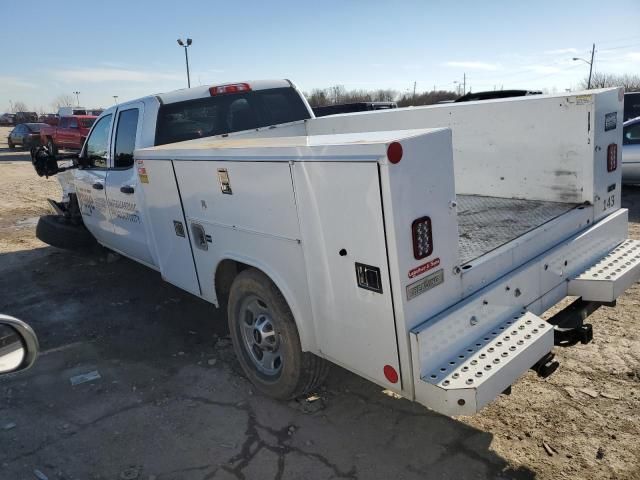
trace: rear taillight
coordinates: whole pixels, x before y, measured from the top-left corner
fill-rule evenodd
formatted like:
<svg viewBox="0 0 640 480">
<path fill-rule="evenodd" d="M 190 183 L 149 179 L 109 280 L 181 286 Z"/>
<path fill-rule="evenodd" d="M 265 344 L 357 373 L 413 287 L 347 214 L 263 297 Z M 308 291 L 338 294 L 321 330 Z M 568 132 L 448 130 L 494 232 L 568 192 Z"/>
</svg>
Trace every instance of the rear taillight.
<svg viewBox="0 0 640 480">
<path fill-rule="evenodd" d="M 617 144 L 613 143 L 613 144 L 608 145 L 607 152 L 607 172 L 614 172 L 617 168 Z"/>
<path fill-rule="evenodd" d="M 429 256 L 433 252 L 432 229 L 430 217 L 425 216 L 413 221 L 412 226 L 413 251 L 415 259 L 419 260 Z"/>
<path fill-rule="evenodd" d="M 209 88 L 210 95 L 212 96 L 224 94 L 244 92 L 251 91 L 250 85 L 246 83 L 239 83 L 235 84 L 230 84 L 218 86 L 214 86 Z"/>
</svg>

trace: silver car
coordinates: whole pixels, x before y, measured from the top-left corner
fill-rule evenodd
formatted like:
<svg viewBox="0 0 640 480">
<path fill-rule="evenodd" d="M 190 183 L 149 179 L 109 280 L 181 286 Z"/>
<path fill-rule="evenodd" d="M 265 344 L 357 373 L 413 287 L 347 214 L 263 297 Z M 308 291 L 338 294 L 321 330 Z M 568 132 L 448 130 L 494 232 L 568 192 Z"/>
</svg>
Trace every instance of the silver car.
<svg viewBox="0 0 640 480">
<path fill-rule="evenodd" d="M 622 169 L 622 180 L 623 184 L 640 184 L 640 116 L 626 121 L 623 125 Z"/>
</svg>

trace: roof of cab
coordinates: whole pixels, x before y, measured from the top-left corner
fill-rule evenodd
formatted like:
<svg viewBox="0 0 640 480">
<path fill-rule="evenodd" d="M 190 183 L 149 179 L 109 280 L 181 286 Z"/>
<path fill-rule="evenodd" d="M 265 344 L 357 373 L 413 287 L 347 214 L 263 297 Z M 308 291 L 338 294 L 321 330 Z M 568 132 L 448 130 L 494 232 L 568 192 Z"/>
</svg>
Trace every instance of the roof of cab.
<svg viewBox="0 0 640 480">
<path fill-rule="evenodd" d="M 271 80 L 259 80 L 232 82 L 227 82 L 216 84 L 181 89 L 156 95 L 164 104 L 168 104 L 192 99 L 210 97 L 209 89 L 214 86 L 228 85 L 231 84 L 245 83 L 249 84 L 252 90 L 259 90 L 288 87 L 292 87 L 292 83 L 288 80 L 284 79 L 275 79 Z"/>
</svg>

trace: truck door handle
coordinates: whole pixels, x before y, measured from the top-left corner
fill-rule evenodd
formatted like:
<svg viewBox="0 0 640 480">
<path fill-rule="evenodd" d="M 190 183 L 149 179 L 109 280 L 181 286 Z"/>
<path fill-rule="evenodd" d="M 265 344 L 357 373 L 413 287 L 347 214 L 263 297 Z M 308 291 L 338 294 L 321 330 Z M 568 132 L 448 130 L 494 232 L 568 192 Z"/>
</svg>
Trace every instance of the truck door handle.
<svg viewBox="0 0 640 480">
<path fill-rule="evenodd" d="M 93 189 L 99 190 L 103 190 L 104 189 L 104 185 L 101 183 L 97 182 L 92 185 Z"/>
<path fill-rule="evenodd" d="M 120 190 L 122 193 L 129 194 L 133 194 L 134 192 L 135 191 L 133 186 L 127 185 L 123 185 L 125 186 L 121 186 Z"/>
</svg>

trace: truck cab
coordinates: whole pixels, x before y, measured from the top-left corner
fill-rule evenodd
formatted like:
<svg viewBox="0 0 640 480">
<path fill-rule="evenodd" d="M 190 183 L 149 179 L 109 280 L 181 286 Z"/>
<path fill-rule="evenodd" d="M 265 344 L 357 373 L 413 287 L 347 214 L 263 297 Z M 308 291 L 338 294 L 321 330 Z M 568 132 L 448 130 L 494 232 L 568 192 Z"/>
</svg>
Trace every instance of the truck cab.
<svg viewBox="0 0 640 480">
<path fill-rule="evenodd" d="M 150 250 L 145 212 L 140 208 L 141 200 L 138 185 L 145 177 L 134 164 L 133 150 L 152 146 L 214 136 L 226 136 L 234 133 L 312 118 L 313 114 L 304 97 L 290 80 L 265 80 L 213 86 L 204 86 L 151 96 L 123 103 L 105 110 L 95 122 L 80 154 L 83 166 L 60 177 L 64 192 L 76 194 L 84 224 L 97 241 L 122 254 L 153 268 L 157 268 L 158 261 L 155 253 Z"/>
</svg>

